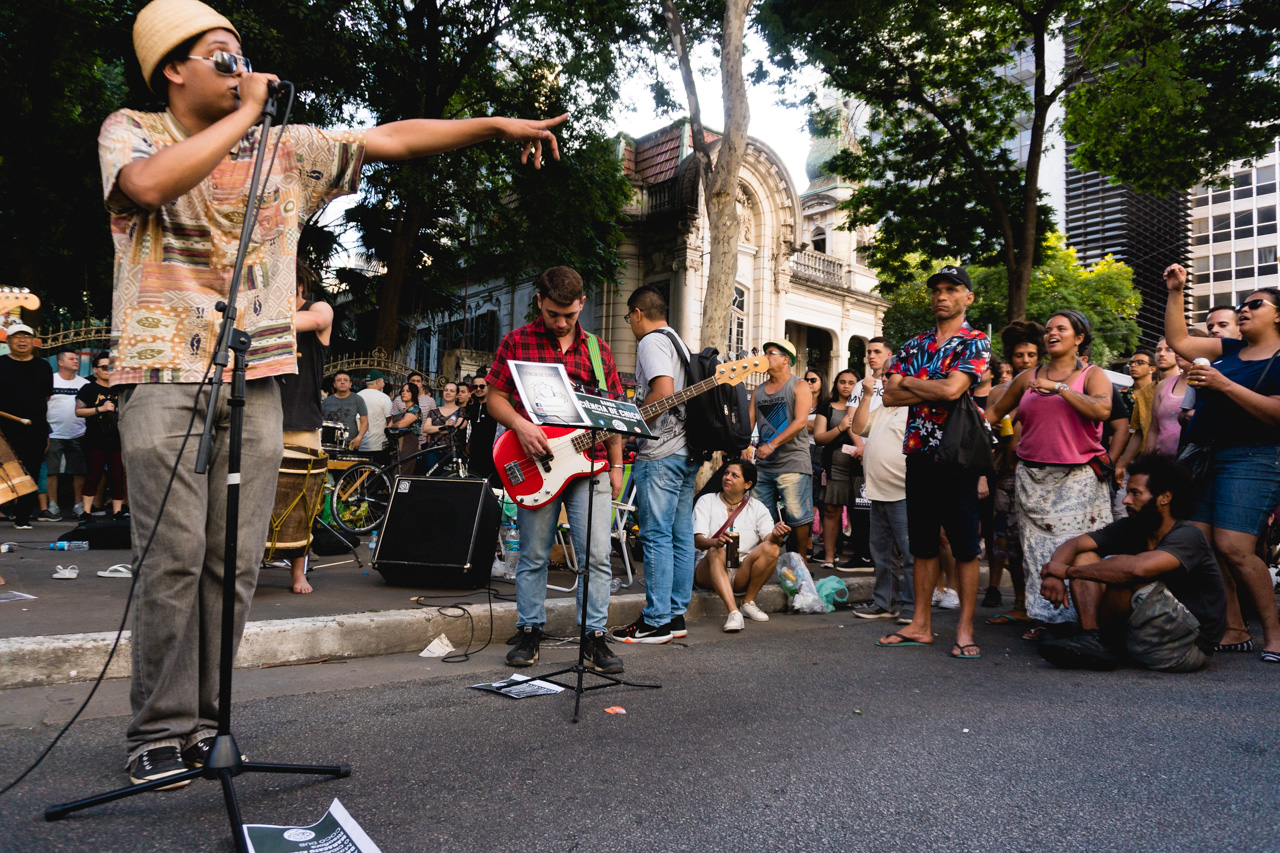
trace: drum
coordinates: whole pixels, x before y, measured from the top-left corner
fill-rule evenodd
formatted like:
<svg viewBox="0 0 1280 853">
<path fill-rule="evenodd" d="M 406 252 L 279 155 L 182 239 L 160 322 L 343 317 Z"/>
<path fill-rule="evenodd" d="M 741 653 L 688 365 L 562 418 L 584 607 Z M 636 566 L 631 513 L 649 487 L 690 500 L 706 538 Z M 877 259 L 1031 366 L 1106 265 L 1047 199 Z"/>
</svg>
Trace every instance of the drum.
<svg viewBox="0 0 1280 853">
<path fill-rule="evenodd" d="M 327 450 L 347 450 L 350 437 L 347 425 L 340 422 L 326 422 L 321 425 L 321 446 Z"/>
<path fill-rule="evenodd" d="M 1 433 L 0 435 L 0 504 L 6 503 L 20 496 L 28 494 L 37 490 L 37 485 L 31 476 L 22 465 Z"/>
<path fill-rule="evenodd" d="M 284 454 L 279 472 L 274 507 L 272 512 L 267 545 L 267 559 L 271 558 L 277 550 L 300 549 L 304 552 L 311 540 L 311 527 L 320 509 L 324 494 L 327 462 L 327 456 L 321 451 L 297 445 L 285 445 Z"/>
</svg>

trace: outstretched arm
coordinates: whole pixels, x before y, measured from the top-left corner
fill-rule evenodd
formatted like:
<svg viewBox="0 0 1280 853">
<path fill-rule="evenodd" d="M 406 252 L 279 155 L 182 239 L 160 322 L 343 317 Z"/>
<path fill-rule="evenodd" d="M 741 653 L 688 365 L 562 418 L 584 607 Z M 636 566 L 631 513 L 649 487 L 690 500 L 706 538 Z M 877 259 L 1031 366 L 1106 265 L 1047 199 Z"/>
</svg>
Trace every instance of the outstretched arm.
<svg viewBox="0 0 1280 853">
<path fill-rule="evenodd" d="M 489 117 L 456 120 L 410 119 L 379 125 L 368 132 L 366 138 L 366 160 L 372 162 L 405 160 L 454 150 L 492 139 L 524 143 L 521 159 L 524 164 L 532 153 L 536 169 L 542 165 L 542 144 L 547 144 L 554 159 L 559 159 L 557 140 L 550 129 L 564 122 L 569 117 L 567 113 L 556 118 L 541 120 Z"/>
</svg>

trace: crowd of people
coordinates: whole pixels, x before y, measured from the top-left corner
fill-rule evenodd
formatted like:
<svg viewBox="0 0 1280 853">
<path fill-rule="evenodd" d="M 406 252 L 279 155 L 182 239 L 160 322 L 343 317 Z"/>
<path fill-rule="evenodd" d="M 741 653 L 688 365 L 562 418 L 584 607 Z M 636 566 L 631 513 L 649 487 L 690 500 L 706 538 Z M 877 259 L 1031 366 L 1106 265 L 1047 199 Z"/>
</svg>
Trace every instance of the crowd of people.
<svg viewBox="0 0 1280 853">
<path fill-rule="evenodd" d="M 32 522 L 88 521 L 97 516 L 122 521 L 128 519 L 126 478 L 117 423 L 118 394 L 110 388 L 111 358 L 107 352 L 87 357 L 91 370 L 89 379 L 80 375 L 82 355 L 68 350 L 55 354 L 56 370 L 38 354 L 33 329 L 19 322 L 7 327 L 7 352 L 0 357 L 0 387 L 4 388 L 3 412 L 11 417 L 0 420 L 3 437 L 36 484 L 37 490 L 18 497 L 0 509 L 16 529 L 32 529 Z M 61 491 L 67 492 L 73 505 L 59 504 Z"/>
</svg>

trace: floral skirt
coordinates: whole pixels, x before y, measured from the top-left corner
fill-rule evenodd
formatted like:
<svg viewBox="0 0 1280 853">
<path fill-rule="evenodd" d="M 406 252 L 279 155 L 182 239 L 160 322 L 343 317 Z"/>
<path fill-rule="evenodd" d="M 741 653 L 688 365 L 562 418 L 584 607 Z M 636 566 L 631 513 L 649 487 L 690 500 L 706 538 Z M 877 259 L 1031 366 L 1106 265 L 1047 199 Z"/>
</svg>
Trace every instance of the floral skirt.
<svg viewBox="0 0 1280 853">
<path fill-rule="evenodd" d="M 1106 482 L 1100 481 L 1088 465 L 1032 467 L 1021 463 L 1016 470 L 1016 500 L 1026 582 L 1026 611 L 1033 618 L 1050 624 L 1079 621 L 1074 605 L 1058 609 L 1041 595 L 1041 568 L 1052 556 L 1057 547 L 1070 538 L 1102 528 L 1113 520 L 1110 490 Z"/>
</svg>

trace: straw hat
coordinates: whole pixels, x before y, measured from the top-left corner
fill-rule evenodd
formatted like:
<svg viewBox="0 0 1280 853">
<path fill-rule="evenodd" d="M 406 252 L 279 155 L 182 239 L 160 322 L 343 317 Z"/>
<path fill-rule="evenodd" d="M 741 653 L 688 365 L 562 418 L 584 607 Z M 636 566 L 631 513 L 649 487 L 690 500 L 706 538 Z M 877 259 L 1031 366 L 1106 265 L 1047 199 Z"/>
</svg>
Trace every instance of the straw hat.
<svg viewBox="0 0 1280 853">
<path fill-rule="evenodd" d="M 168 53 L 187 40 L 213 29 L 227 29 L 239 38 L 239 33 L 227 18 L 199 0 L 153 0 L 138 13 L 133 29 L 133 42 L 145 81 L 149 87 L 156 68 Z"/>
</svg>

